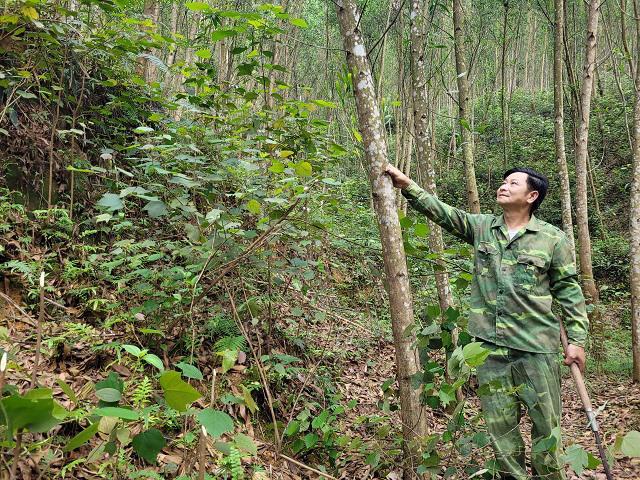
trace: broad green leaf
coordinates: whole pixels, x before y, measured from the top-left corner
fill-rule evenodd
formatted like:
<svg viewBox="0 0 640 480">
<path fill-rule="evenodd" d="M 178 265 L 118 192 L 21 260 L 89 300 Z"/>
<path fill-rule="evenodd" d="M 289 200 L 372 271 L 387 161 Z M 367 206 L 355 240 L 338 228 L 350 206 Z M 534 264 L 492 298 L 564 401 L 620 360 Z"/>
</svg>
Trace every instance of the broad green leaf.
<svg viewBox="0 0 640 480">
<path fill-rule="evenodd" d="M 317 429 L 318 429 L 322 428 L 325 424 L 328 418 L 330 413 L 329 410 L 323 410 L 318 416 L 313 419 L 312 424 L 312 428 Z"/>
<path fill-rule="evenodd" d="M 118 402 L 122 397 L 122 393 L 114 388 L 103 388 L 96 391 L 96 395 L 99 399 L 109 403 Z"/>
<path fill-rule="evenodd" d="M 317 443 L 319 439 L 318 435 L 314 433 L 308 433 L 303 439 L 304 443 L 307 448 L 313 448 Z"/>
<path fill-rule="evenodd" d="M 303 161 L 300 162 L 295 165 L 295 171 L 298 176 L 305 177 L 311 176 L 312 172 L 312 166 L 309 162 Z"/>
<path fill-rule="evenodd" d="M 159 357 L 154 354 L 150 353 L 147 354 L 143 356 L 143 360 L 155 367 L 162 372 L 163 370 L 164 372 L 164 365 L 162 361 Z"/>
<path fill-rule="evenodd" d="M 201 371 L 196 367 L 187 363 L 183 362 L 179 362 L 174 365 L 181 370 L 183 375 L 188 378 L 199 380 L 203 380 L 203 375 Z"/>
<path fill-rule="evenodd" d="M 148 213 L 151 218 L 158 218 L 167 214 L 168 212 L 166 204 L 164 202 L 157 200 L 152 200 L 147 203 L 143 208 Z"/>
<path fill-rule="evenodd" d="M 285 430 L 284 435 L 289 436 L 295 435 L 299 430 L 300 424 L 301 423 L 297 420 L 292 420 L 287 426 Z"/>
<path fill-rule="evenodd" d="M 213 42 L 218 41 L 228 37 L 236 35 L 238 33 L 236 30 L 232 29 L 220 29 L 222 30 L 217 30 L 213 32 L 211 38 Z"/>
<path fill-rule="evenodd" d="M 54 402 L 50 395 L 48 398 L 41 395 L 40 392 L 36 392 L 32 398 L 15 394 L 0 400 L 0 425 L 6 425 L 12 437 L 18 431 L 26 430 L 33 433 L 42 433 L 46 432 L 54 426 L 60 423 L 60 419 L 53 415 L 54 407 Z"/>
<path fill-rule="evenodd" d="M 208 49 L 200 49 L 195 52 L 195 55 L 200 58 L 205 59 L 210 59 L 212 56 L 212 54 L 210 50 Z"/>
<path fill-rule="evenodd" d="M 185 2 L 185 7 L 193 11 L 202 11 L 209 10 L 210 8 L 209 4 L 208 4 L 204 2 Z"/>
<path fill-rule="evenodd" d="M 160 377 L 159 381 L 165 395 L 165 399 L 168 405 L 174 409 L 181 412 L 185 411 L 190 404 L 201 397 L 201 394 L 194 388 L 180 378 L 180 373 L 176 371 L 168 370 Z"/>
<path fill-rule="evenodd" d="M 142 134 L 154 132 L 154 129 L 151 127 L 143 126 L 139 126 L 132 131 L 137 134 Z"/>
<path fill-rule="evenodd" d="M 137 356 L 135 357 L 140 357 L 142 352 L 140 348 L 134 345 L 128 344 L 122 345 L 124 350 L 132 355 Z"/>
<path fill-rule="evenodd" d="M 629 431 L 624 437 L 622 441 L 621 447 L 621 451 L 625 456 L 632 457 L 640 458 L 640 432 L 636 431 Z"/>
<path fill-rule="evenodd" d="M 238 356 L 238 350 L 230 350 L 226 349 L 220 352 L 216 354 L 222 357 L 222 373 L 225 373 L 234 366 L 237 360 Z"/>
<path fill-rule="evenodd" d="M 131 444 L 135 452 L 141 457 L 149 463 L 154 464 L 156 461 L 158 454 L 166 444 L 165 440 L 162 434 L 159 430 L 153 428 L 136 435 L 133 439 Z"/>
<path fill-rule="evenodd" d="M 365 463 L 373 468 L 375 468 L 379 465 L 380 459 L 381 456 L 379 452 L 373 452 L 366 457 Z"/>
<path fill-rule="evenodd" d="M 465 362 L 471 367 L 476 367 L 484 363 L 485 359 L 490 355 L 491 351 L 489 349 L 482 347 L 482 342 L 473 342 L 464 346 L 462 353 L 464 357 Z"/>
<path fill-rule="evenodd" d="M 110 211 L 115 211 L 124 208 L 124 205 L 119 195 L 111 193 L 105 193 L 97 203 L 98 206 L 103 207 Z"/>
<path fill-rule="evenodd" d="M 111 403 L 117 402 L 121 399 L 124 386 L 123 382 L 115 372 L 110 372 L 107 378 L 95 384 L 96 395 L 100 400 Z"/>
<path fill-rule="evenodd" d="M 105 417 L 114 417 L 129 420 L 138 420 L 139 416 L 138 412 L 126 408 L 118 407 L 102 407 L 94 410 L 93 414 Z"/>
<path fill-rule="evenodd" d="M 428 235 L 429 231 L 427 224 L 423 223 L 416 223 L 414 227 L 414 232 L 417 237 L 425 237 Z"/>
<path fill-rule="evenodd" d="M 294 154 L 296 152 L 289 150 L 281 150 L 278 155 L 279 155 L 280 158 L 286 158 Z"/>
<path fill-rule="evenodd" d="M 71 439 L 63 449 L 64 452 L 68 452 L 73 450 L 83 445 L 91 439 L 97 433 L 99 426 L 99 422 L 96 422 L 90 425 Z"/>
<path fill-rule="evenodd" d="M 37 11 L 34 7 L 29 6 L 25 6 L 21 8 L 21 13 L 26 17 L 31 19 L 32 20 L 36 20 L 40 17 Z"/>
<path fill-rule="evenodd" d="M 588 453 L 580 446 L 575 444 L 568 447 L 565 451 L 563 458 L 566 464 L 570 466 L 573 471 L 580 477 L 588 463 Z"/>
<path fill-rule="evenodd" d="M 252 199 L 248 201 L 246 206 L 247 210 L 253 214 L 257 215 L 261 213 L 261 208 L 260 204 L 257 200 L 253 199 Z"/>
<path fill-rule="evenodd" d="M 218 220 L 223 212 L 222 210 L 216 209 L 212 209 L 206 214 L 205 219 L 210 222 L 214 222 Z"/>
<path fill-rule="evenodd" d="M 306 21 L 302 18 L 292 18 L 289 20 L 292 25 L 302 28 L 308 28 L 308 25 Z"/>
<path fill-rule="evenodd" d="M 253 440 L 253 439 L 246 435 L 241 433 L 239 433 L 234 436 L 234 444 L 236 448 L 242 452 L 248 453 L 253 456 L 257 456 L 257 446 Z"/>
<path fill-rule="evenodd" d="M 196 416 L 199 423 L 204 426 L 208 434 L 213 437 L 218 438 L 224 434 L 233 431 L 234 427 L 233 420 L 229 415 L 224 412 L 208 408 L 199 412 Z"/>
</svg>

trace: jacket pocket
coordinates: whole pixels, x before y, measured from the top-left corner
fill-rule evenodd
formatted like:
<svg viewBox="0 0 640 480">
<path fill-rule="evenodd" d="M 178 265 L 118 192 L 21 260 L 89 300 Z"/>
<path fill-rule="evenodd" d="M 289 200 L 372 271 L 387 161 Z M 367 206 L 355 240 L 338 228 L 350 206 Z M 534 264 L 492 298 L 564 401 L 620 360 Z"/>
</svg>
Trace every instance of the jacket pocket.
<svg viewBox="0 0 640 480">
<path fill-rule="evenodd" d="M 541 282 L 542 276 L 545 272 L 546 262 L 545 258 L 530 254 L 522 253 L 518 255 L 514 275 L 514 286 L 516 290 L 528 293 L 534 293 Z"/>
<path fill-rule="evenodd" d="M 476 250 L 475 268 L 477 275 L 484 276 L 492 275 L 494 271 L 498 250 L 496 246 L 489 242 L 480 242 Z"/>
</svg>

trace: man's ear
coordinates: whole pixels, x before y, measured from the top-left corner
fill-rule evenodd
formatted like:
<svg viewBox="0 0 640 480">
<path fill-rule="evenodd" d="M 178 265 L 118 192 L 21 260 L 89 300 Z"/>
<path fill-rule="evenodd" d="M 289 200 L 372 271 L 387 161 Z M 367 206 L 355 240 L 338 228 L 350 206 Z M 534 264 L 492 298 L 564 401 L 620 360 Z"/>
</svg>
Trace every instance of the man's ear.
<svg viewBox="0 0 640 480">
<path fill-rule="evenodd" d="M 529 192 L 527 200 L 528 203 L 531 204 L 539 197 L 539 192 L 536 190 Z"/>
</svg>

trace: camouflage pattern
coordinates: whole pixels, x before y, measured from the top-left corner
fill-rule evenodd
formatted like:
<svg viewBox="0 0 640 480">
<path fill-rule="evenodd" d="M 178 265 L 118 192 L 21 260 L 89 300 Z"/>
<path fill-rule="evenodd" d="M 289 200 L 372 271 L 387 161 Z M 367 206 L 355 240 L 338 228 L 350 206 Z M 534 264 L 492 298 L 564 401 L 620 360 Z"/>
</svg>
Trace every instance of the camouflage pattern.
<svg viewBox="0 0 640 480">
<path fill-rule="evenodd" d="M 531 465 L 535 479 L 562 480 L 566 479 L 560 456 L 561 451 L 559 418 L 561 409 L 559 354 L 548 354 L 530 353 L 485 343 L 483 346 L 493 351 L 484 364 L 478 367 L 477 374 L 480 387 L 490 391 L 481 394 L 480 398 L 487 428 L 495 451 L 497 468 L 501 479 L 527 480 L 531 478 L 527 473 L 525 462 L 525 447 L 519 428 L 522 412 L 522 405 L 526 408 L 532 423 L 532 444 Z"/>
<path fill-rule="evenodd" d="M 559 304 L 570 343 L 584 347 L 587 338 L 588 324 L 584 299 L 578 280 L 575 264 L 566 235 L 559 229 L 532 216 L 528 224 L 510 240 L 503 215 L 470 214 L 442 202 L 413 182 L 401 191 L 413 207 L 450 232 L 473 246 L 475 251 L 474 272 L 470 294 L 469 333 L 478 338 L 497 345 L 533 353 L 557 353 L 560 347 L 559 324 L 551 308 L 553 297 Z"/>
</svg>

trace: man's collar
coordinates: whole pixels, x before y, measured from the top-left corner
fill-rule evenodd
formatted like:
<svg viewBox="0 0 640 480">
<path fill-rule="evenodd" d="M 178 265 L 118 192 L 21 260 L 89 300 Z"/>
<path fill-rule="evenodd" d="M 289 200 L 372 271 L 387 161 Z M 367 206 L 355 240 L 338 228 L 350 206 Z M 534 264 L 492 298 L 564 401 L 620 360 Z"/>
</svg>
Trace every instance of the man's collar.
<svg viewBox="0 0 640 480">
<path fill-rule="evenodd" d="M 539 231 L 541 227 L 540 222 L 535 215 L 532 214 L 529 221 L 526 226 L 526 230 L 533 231 Z M 496 216 L 491 228 L 499 228 L 506 225 L 504 219 L 504 215 L 502 214 L 497 216 Z"/>
</svg>

